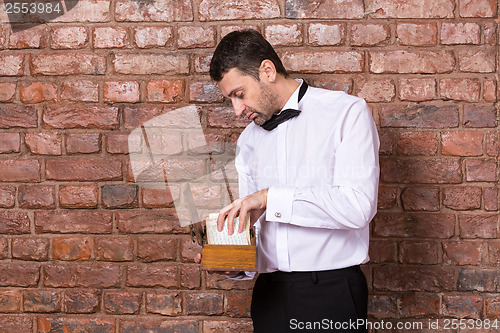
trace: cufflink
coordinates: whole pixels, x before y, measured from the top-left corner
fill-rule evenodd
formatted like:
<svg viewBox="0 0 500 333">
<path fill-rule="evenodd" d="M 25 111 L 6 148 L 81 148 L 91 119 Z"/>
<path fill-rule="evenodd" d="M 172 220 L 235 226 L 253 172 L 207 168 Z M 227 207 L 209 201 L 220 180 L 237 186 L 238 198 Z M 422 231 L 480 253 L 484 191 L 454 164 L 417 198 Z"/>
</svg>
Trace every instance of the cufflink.
<svg viewBox="0 0 500 333">
<path fill-rule="evenodd" d="M 277 212 L 275 213 L 275 217 L 280 218 L 281 218 L 281 213 Z"/>
</svg>

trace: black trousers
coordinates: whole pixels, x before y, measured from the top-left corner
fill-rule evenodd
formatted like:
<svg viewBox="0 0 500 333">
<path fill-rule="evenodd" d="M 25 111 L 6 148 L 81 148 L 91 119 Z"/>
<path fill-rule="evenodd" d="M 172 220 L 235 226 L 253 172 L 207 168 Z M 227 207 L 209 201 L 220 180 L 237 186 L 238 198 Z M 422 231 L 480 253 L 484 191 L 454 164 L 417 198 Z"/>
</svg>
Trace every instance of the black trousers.
<svg viewBox="0 0 500 333">
<path fill-rule="evenodd" d="M 312 272 L 284 272 L 262 273 L 258 276 L 253 291 L 251 307 L 251 313 L 255 333 L 315 332 L 352 332 L 361 333 L 367 332 L 366 327 L 368 290 L 365 277 L 359 266 L 360 265 L 336 270 Z"/>
</svg>

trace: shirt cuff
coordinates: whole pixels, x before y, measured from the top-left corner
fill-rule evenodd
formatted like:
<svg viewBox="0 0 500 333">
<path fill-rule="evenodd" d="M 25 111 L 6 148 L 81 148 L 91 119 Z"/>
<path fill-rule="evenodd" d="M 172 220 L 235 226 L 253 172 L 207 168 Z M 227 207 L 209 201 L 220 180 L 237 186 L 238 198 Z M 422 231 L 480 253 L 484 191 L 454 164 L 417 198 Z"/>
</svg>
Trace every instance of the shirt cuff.
<svg viewBox="0 0 500 333">
<path fill-rule="evenodd" d="M 287 223 L 291 222 L 292 214 L 292 204 L 295 192 L 295 188 L 276 186 L 271 186 L 268 191 L 267 197 L 266 220 L 269 221 Z"/>
</svg>

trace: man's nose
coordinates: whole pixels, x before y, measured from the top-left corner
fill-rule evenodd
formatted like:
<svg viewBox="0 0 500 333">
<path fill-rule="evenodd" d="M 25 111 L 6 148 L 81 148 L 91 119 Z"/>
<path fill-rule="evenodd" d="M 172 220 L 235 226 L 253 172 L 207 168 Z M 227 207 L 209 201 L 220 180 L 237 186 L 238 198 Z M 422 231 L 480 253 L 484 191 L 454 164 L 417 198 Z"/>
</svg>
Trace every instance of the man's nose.
<svg viewBox="0 0 500 333">
<path fill-rule="evenodd" d="M 232 103 L 234 112 L 236 116 L 241 116 L 243 112 L 245 109 L 245 104 L 240 101 L 236 99 L 232 99 Z"/>
</svg>

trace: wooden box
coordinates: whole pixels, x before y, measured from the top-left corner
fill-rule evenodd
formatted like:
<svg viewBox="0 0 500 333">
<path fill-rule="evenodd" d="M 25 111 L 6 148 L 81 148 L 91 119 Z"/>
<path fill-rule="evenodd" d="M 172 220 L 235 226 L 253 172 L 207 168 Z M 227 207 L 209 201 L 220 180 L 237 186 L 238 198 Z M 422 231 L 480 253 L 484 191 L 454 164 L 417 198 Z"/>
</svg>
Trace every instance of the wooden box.
<svg viewBox="0 0 500 333">
<path fill-rule="evenodd" d="M 202 249 L 202 270 L 213 271 L 257 271 L 256 264 L 256 245 L 217 245 L 205 244 Z"/>
</svg>

